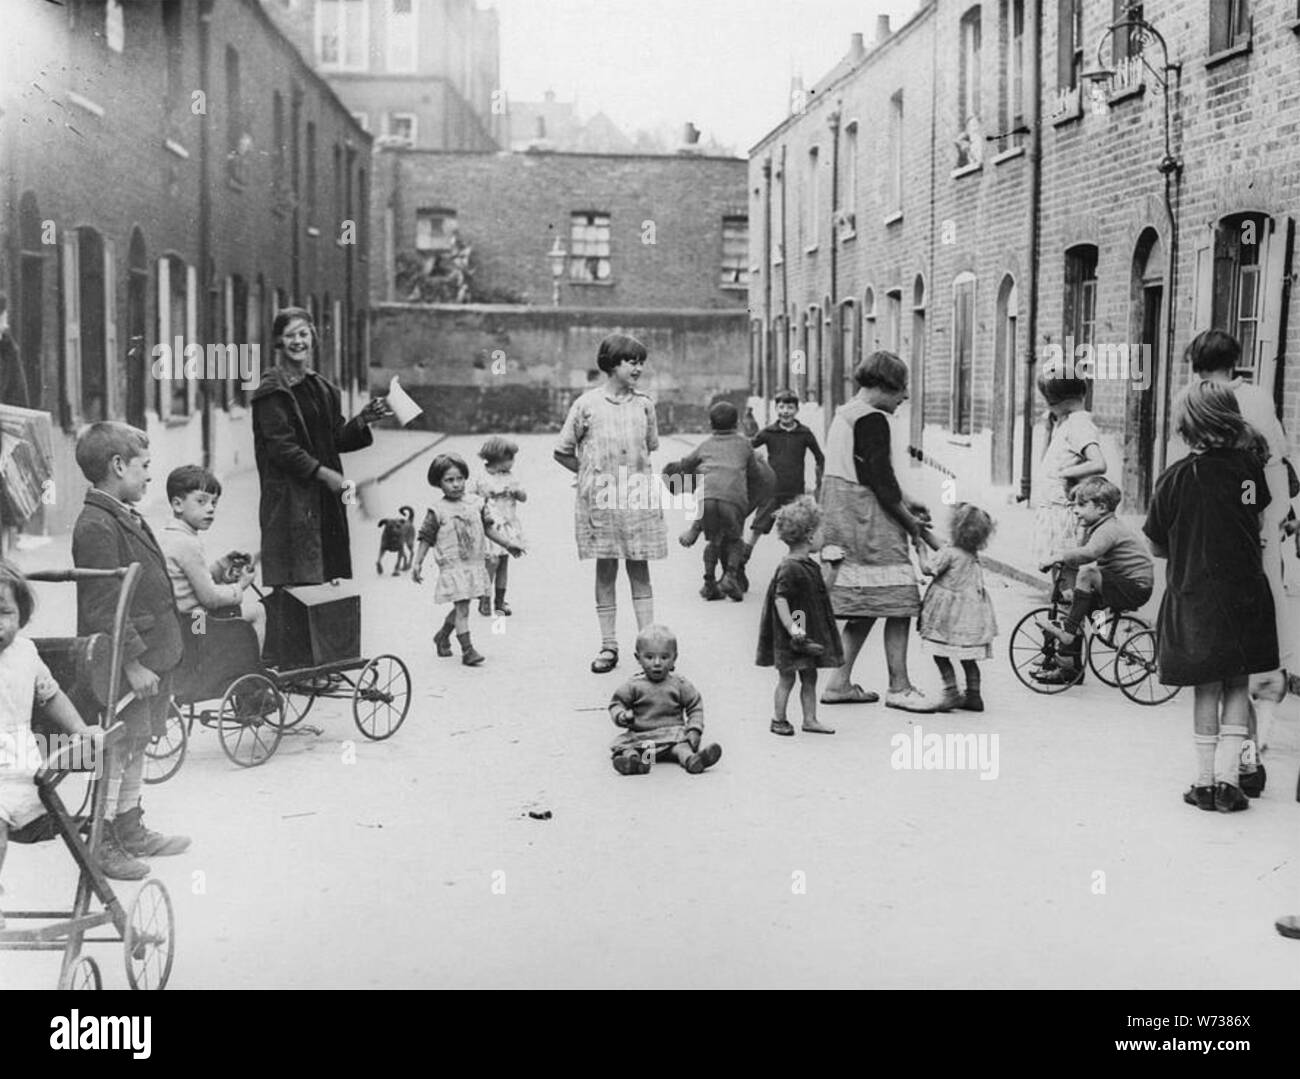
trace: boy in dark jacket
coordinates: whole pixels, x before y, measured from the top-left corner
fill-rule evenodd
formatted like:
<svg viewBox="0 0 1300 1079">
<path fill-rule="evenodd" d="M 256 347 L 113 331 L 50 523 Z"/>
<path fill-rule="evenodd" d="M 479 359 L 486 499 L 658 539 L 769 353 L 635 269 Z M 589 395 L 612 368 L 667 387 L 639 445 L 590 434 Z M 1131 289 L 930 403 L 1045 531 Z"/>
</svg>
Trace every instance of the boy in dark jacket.
<svg viewBox="0 0 1300 1079">
<path fill-rule="evenodd" d="M 684 546 L 691 546 L 702 530 L 707 542 L 704 554 L 704 585 L 699 593 L 707 600 L 716 600 L 725 595 L 735 601 L 743 601 L 744 589 L 738 576 L 743 569 L 742 555 L 744 522 L 750 510 L 752 494 L 766 485 L 766 475 L 747 438 L 737 432 L 738 411 L 735 405 L 724 401 L 710 407 L 710 422 L 713 434 L 682 460 L 665 466 L 664 475 L 684 474 L 700 477 L 697 496 L 701 501 L 701 516 L 679 539 Z M 721 583 L 715 579 L 719 562 L 725 568 Z"/>
<path fill-rule="evenodd" d="M 754 448 L 766 447 L 769 463 L 776 476 L 776 489 L 773 497 L 760 507 L 751 524 L 749 542 L 745 546 L 744 557 L 748 558 L 759 538 L 771 531 L 777 510 L 805 494 L 805 458 L 810 453 L 815 461 L 817 487 L 819 491 L 825 463 L 824 455 L 812 430 L 796 419 L 800 402 L 797 393 L 784 389 L 773 397 L 777 415 L 776 421 L 759 431 L 752 441 Z"/>
<path fill-rule="evenodd" d="M 92 487 L 73 529 L 72 556 L 77 568 L 118 569 L 137 561 L 142 567 L 125 626 L 123 675 L 136 697 L 117 717 L 126 726 L 125 737 L 107 756 L 107 799 L 104 830 L 97 856 L 100 869 L 111 879 L 138 880 L 150 873 L 139 857 L 181 854 L 191 845 L 188 837 L 162 835 L 145 828 L 140 800 L 145 748 L 154 735 L 164 733 L 172 687 L 170 673 L 182 658 L 182 634 L 166 560 L 149 526 L 133 507 L 143 498 L 149 481 L 149 442 L 144 432 L 120 422 L 99 422 L 88 427 L 77 440 L 75 461 Z M 78 636 L 112 632 L 120 581 L 110 578 L 77 582 Z"/>
</svg>

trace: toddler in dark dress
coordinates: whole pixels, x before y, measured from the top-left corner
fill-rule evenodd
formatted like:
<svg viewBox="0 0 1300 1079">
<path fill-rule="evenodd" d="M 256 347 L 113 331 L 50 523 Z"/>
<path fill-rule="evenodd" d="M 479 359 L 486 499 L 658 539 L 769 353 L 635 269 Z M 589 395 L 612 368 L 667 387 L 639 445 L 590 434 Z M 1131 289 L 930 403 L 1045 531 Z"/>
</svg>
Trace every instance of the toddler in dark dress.
<svg viewBox="0 0 1300 1079">
<path fill-rule="evenodd" d="M 762 612 L 756 662 L 758 666 L 775 667 L 779 676 L 774 698 L 775 714 L 770 727 L 772 733 L 792 737 L 794 729 L 787 719 L 787 706 L 797 676 L 799 680 L 804 732 L 831 734 L 835 731 L 817 721 L 817 668 L 840 668 L 845 661 L 821 567 L 811 554 L 814 537 L 821 523 L 821 512 L 813 498 L 803 495 L 783 507 L 774 518 L 778 534 L 789 550 L 768 588 Z"/>
<path fill-rule="evenodd" d="M 1272 594 L 1262 565 L 1260 515 L 1271 500 L 1258 454 L 1252 450 L 1258 436 L 1243 419 L 1231 388 L 1207 380 L 1191 384 L 1176 400 L 1173 411 L 1174 427 L 1193 452 L 1167 469 L 1158 480 L 1143 529 L 1156 556 L 1167 559 L 1167 588 L 1158 614 L 1158 674 L 1163 685 L 1194 685 L 1194 737 L 1198 775 L 1183 800 L 1205 811 L 1235 812 L 1249 807 L 1239 779 L 1241 749 L 1247 735 L 1249 675 L 1278 668 L 1278 646 Z"/>
</svg>

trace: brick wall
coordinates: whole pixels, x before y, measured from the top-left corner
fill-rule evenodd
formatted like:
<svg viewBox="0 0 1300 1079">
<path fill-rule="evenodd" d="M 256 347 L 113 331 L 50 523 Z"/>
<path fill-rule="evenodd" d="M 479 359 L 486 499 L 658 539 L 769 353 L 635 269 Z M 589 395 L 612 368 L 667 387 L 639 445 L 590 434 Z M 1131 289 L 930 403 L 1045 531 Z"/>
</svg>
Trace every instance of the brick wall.
<svg viewBox="0 0 1300 1079">
<path fill-rule="evenodd" d="M 392 211 L 394 251 L 415 251 L 416 211 L 422 207 L 455 209 L 461 238 L 472 246 L 478 284 L 512 291 L 539 305 L 551 303 L 552 277 L 547 254 L 556 236 L 569 249 L 571 213 L 594 210 L 611 215 L 611 273 L 608 283 L 584 284 L 561 278 L 562 306 L 679 309 L 743 309 L 747 299 L 746 290 L 721 286 L 723 216 L 747 213 L 744 160 L 707 157 L 514 153 L 442 153 L 385 149 L 375 157 L 376 187 L 373 203 L 375 235 L 382 237 L 386 211 Z M 370 283 L 375 297 L 387 296 L 393 255 L 382 258 L 378 249 Z"/>
<path fill-rule="evenodd" d="M 384 393 L 393 374 L 427 412 L 420 422 L 429 429 L 448 431 L 535 430 L 558 429 L 571 399 L 588 387 L 600 340 L 612 332 L 630 333 L 646 345 L 650 355 L 641 387 L 655 398 L 663 431 L 707 431 L 707 407 L 720 397 L 742 403 L 746 394 L 745 312 L 684 312 L 598 308 L 525 308 L 500 306 L 377 304 L 373 313 L 372 392 Z"/>
</svg>

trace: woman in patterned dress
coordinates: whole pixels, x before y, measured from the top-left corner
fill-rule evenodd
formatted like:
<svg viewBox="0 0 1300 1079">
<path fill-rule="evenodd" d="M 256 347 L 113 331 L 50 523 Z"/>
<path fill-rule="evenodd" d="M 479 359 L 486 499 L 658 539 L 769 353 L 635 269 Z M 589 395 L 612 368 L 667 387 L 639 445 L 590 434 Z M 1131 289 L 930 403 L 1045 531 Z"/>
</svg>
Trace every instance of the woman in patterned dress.
<svg viewBox="0 0 1300 1079">
<path fill-rule="evenodd" d="M 597 365 L 606 376 L 606 383 L 581 395 L 570 408 L 554 456 L 559 463 L 576 474 L 575 531 L 579 559 L 596 559 L 595 599 L 602 646 L 590 669 L 596 673 L 607 673 L 617 665 L 619 652 L 616 624 L 616 583 L 619 559 L 626 564 L 638 630 L 653 623 L 653 596 L 647 560 L 666 558 L 667 544 L 658 480 L 651 467 L 650 454 L 659 447 L 654 401 L 637 388 L 648 355 L 644 345 L 633 337 L 614 333 L 603 340 L 598 350 Z"/>
</svg>

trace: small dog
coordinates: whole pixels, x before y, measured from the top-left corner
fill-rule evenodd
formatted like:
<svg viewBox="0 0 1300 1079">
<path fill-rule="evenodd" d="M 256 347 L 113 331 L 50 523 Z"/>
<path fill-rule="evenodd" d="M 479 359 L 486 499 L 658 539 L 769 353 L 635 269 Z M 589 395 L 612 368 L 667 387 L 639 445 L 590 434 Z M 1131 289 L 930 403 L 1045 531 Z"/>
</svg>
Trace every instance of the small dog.
<svg viewBox="0 0 1300 1079">
<path fill-rule="evenodd" d="M 414 524 L 414 509 L 409 506 L 402 506 L 399 510 L 399 517 L 383 519 L 377 522 L 382 534 L 376 564 L 377 571 L 381 576 L 384 572 L 383 557 L 388 552 L 396 552 L 397 557 L 392 576 L 397 576 L 402 572 L 410 568 L 414 550 L 416 530 Z"/>
</svg>

